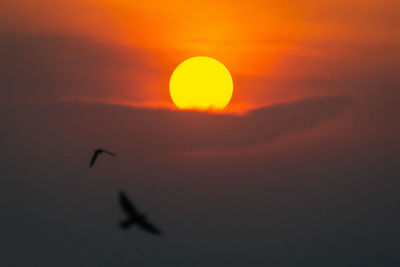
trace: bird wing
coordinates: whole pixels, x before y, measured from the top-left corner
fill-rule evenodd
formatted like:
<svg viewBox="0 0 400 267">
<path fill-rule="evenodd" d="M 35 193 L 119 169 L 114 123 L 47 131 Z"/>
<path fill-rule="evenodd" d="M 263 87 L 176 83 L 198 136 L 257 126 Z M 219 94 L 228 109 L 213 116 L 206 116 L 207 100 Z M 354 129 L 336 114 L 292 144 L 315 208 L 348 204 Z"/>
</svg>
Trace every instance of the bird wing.
<svg viewBox="0 0 400 267">
<path fill-rule="evenodd" d="M 119 195 L 120 203 L 121 206 L 124 211 L 131 216 L 137 214 L 137 210 L 125 194 L 125 193 L 121 191 Z"/>
<path fill-rule="evenodd" d="M 145 219 L 137 222 L 140 227 L 145 230 L 149 232 L 157 235 L 161 235 L 161 231 Z"/>
<path fill-rule="evenodd" d="M 97 158 L 99 153 L 96 151 L 95 151 L 91 159 L 89 167 L 90 166 L 91 168 L 94 164 Z"/>
<path fill-rule="evenodd" d="M 116 154 L 109 151 L 103 150 L 103 152 L 112 156 L 116 157 Z"/>
</svg>

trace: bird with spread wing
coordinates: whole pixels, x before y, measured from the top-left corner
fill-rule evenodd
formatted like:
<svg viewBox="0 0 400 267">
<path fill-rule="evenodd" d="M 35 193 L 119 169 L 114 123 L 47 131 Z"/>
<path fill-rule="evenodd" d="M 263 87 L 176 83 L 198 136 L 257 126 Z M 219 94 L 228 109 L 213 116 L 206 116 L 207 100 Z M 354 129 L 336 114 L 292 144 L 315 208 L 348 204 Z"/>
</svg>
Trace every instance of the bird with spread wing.
<svg viewBox="0 0 400 267">
<path fill-rule="evenodd" d="M 97 159 L 100 154 L 105 153 L 111 156 L 116 157 L 116 154 L 113 153 L 100 148 L 95 150 L 90 162 L 89 167 L 92 167 L 95 163 Z"/>
<path fill-rule="evenodd" d="M 131 226 L 135 224 L 144 230 L 153 234 L 157 235 L 161 235 L 161 231 L 149 222 L 144 214 L 139 213 L 132 203 L 128 198 L 125 193 L 121 191 L 119 194 L 119 199 L 121 207 L 128 216 L 129 217 L 125 220 L 120 222 L 120 227 L 124 229 L 127 229 Z"/>
</svg>

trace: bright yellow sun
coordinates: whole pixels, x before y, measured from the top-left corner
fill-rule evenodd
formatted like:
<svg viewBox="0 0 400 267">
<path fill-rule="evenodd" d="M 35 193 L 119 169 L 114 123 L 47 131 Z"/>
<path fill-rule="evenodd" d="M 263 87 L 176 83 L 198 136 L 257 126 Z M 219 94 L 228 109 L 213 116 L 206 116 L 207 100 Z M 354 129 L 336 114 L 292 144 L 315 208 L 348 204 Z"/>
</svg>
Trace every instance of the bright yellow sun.
<svg viewBox="0 0 400 267">
<path fill-rule="evenodd" d="M 227 68 L 221 62 L 209 57 L 192 57 L 182 62 L 174 71 L 170 79 L 170 94 L 173 101 L 178 108 L 183 109 L 217 110 L 222 110 L 229 104 L 233 91 L 233 83 L 232 78 Z"/>
</svg>

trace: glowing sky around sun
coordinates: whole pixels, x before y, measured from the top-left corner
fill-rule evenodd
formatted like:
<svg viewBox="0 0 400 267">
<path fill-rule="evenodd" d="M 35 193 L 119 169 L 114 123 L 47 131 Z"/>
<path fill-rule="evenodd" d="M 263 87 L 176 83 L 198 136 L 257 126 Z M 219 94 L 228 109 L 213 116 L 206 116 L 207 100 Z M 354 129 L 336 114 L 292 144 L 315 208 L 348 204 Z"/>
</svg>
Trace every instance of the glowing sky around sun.
<svg viewBox="0 0 400 267">
<path fill-rule="evenodd" d="M 135 55 L 145 56 L 146 66 L 139 66 L 135 69 L 101 70 L 102 75 L 112 81 L 111 88 L 96 96 L 86 96 L 109 102 L 171 104 L 168 87 L 170 74 L 181 61 L 194 56 L 205 55 L 220 60 L 231 72 L 236 88 L 228 108 L 261 105 L 290 100 L 306 96 L 343 93 L 344 87 L 340 82 L 345 77 L 357 77 L 370 70 L 369 64 L 393 65 L 398 58 L 391 52 L 399 43 L 399 1 L 358 0 L 322 1 L 311 0 L 301 1 L 214 1 L 210 0 L 194 1 L 162 1 L 158 0 L 140 1 L 123 0 L 83 1 L 17 0 L 2 2 L 0 10 L 0 28 L 5 32 L 25 32 L 79 36 L 86 36 L 107 44 L 121 45 Z M 332 79 L 338 85 L 320 86 L 321 80 Z"/>
</svg>

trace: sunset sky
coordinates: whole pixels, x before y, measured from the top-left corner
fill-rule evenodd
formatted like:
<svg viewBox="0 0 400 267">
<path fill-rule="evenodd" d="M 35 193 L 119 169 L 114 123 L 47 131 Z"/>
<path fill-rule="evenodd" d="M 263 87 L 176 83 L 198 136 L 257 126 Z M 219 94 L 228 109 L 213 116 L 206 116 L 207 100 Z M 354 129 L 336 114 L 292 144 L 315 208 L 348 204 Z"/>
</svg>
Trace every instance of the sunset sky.
<svg viewBox="0 0 400 267">
<path fill-rule="evenodd" d="M 51 84 L 52 89 L 42 88 L 29 96 L 31 101 L 54 100 L 80 100 L 161 105 L 169 104 L 168 82 L 173 69 L 185 59 L 194 56 L 210 56 L 224 63 L 233 75 L 235 88 L 231 109 L 239 109 L 297 99 L 306 96 L 340 94 L 371 95 L 377 84 L 391 84 L 396 77 L 395 68 L 399 61 L 399 30 L 398 1 L 255 1 L 84 1 L 67 1 L 18 0 L 2 2 L 0 10 L 0 26 L 3 33 L 1 49 L 6 56 L 6 69 L 19 77 L 1 77 L 12 86 L 31 91 L 17 83 L 16 78 L 37 83 L 57 83 L 48 79 L 50 75 L 66 80 L 61 84 Z M 25 64 L 37 64 L 48 72 L 29 73 L 15 60 L 31 59 Z M 19 102 L 24 98 L 16 89 L 5 96 Z"/>
<path fill-rule="evenodd" d="M 398 247 L 400 240 L 399 190 L 400 112 L 400 0 L 305 0 L 301 1 L 177 0 L 3 0 L 0 4 L 0 155 L 0 206 L 2 213 L 0 224 L 0 266 L 336 266 L 400 266 Z M 182 61 L 195 56 L 211 57 L 223 63 L 232 75 L 234 95 L 225 109 L 217 113 L 179 110 L 170 98 L 169 83 L 172 72 Z M 122 233 L 116 226 L 122 215 L 116 197 L 120 189 L 124 189 L 167 235 L 159 240 L 136 229 Z M 86 167 L 92 152 L 99 147 L 107 148 L 118 155 L 116 159 L 104 159 L 93 170 Z"/>
</svg>

